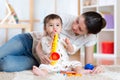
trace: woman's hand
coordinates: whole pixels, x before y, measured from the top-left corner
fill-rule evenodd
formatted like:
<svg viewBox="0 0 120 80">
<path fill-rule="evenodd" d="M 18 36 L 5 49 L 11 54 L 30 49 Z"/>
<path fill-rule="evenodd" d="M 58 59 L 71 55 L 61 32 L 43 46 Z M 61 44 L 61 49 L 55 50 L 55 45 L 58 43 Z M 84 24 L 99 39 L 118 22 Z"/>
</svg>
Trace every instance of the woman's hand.
<svg viewBox="0 0 120 80">
<path fill-rule="evenodd" d="M 50 60 L 48 56 L 42 53 L 40 53 L 40 57 L 39 57 L 42 64 L 50 64 Z"/>
<path fill-rule="evenodd" d="M 42 48 L 40 43 L 39 41 L 36 47 L 36 52 L 39 58 L 41 63 L 46 64 L 50 64 L 50 61 L 49 56 L 45 55 L 42 50 Z"/>
<path fill-rule="evenodd" d="M 92 71 L 91 73 L 94 74 L 103 73 L 104 72 L 104 68 L 101 64 L 100 66 L 96 66 Z"/>
</svg>

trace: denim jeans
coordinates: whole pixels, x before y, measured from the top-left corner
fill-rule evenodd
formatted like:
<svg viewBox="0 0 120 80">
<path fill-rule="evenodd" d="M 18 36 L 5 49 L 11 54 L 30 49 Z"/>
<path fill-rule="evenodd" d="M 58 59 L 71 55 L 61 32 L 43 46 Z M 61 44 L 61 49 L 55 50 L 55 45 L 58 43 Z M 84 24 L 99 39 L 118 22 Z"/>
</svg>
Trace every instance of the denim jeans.
<svg viewBox="0 0 120 80">
<path fill-rule="evenodd" d="M 33 64 L 34 65 L 39 66 L 38 62 L 36 60 L 32 54 L 32 46 L 33 40 L 30 34 L 28 33 L 22 33 L 24 34 L 19 34 L 15 36 L 6 43 L 0 47 L 0 71 L 12 72 L 26 70 L 32 69 Z"/>
</svg>

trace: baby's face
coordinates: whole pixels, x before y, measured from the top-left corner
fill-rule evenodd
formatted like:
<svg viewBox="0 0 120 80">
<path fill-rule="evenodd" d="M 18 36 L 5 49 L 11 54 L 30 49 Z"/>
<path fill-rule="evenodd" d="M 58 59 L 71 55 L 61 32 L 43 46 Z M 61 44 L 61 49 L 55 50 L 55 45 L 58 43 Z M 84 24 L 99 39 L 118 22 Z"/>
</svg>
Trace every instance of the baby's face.
<svg viewBox="0 0 120 80">
<path fill-rule="evenodd" d="M 52 35 L 56 33 L 60 34 L 59 33 L 61 32 L 62 26 L 60 19 L 51 19 L 51 21 L 50 19 L 46 25 L 46 29 L 45 27 L 46 30 L 45 30 L 47 34 L 51 36 Z"/>
</svg>

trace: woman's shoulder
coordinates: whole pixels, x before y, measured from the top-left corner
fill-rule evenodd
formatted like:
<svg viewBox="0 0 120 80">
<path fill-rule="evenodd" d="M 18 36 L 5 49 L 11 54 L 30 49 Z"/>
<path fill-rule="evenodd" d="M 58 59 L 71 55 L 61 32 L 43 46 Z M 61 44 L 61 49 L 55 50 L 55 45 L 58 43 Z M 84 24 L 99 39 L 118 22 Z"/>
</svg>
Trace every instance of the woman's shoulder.
<svg viewBox="0 0 120 80">
<path fill-rule="evenodd" d="M 51 37 L 47 35 L 44 35 L 41 39 L 51 40 Z"/>
<path fill-rule="evenodd" d="M 97 41 L 97 35 L 95 34 L 89 34 L 86 38 L 86 42 L 85 46 L 88 46 L 86 47 L 93 45 L 95 45 Z"/>
<path fill-rule="evenodd" d="M 95 40 L 96 42 L 97 38 L 97 35 L 95 34 L 88 34 L 83 36 L 84 40 L 88 41 L 92 41 Z"/>
<path fill-rule="evenodd" d="M 87 34 L 89 35 L 85 35 L 85 37 L 90 38 L 97 38 L 97 35 L 95 34 Z"/>
<path fill-rule="evenodd" d="M 42 32 L 36 31 L 34 31 L 30 33 L 33 38 L 33 39 L 37 39 L 37 40 L 41 39 L 44 35 L 44 33 Z"/>
</svg>

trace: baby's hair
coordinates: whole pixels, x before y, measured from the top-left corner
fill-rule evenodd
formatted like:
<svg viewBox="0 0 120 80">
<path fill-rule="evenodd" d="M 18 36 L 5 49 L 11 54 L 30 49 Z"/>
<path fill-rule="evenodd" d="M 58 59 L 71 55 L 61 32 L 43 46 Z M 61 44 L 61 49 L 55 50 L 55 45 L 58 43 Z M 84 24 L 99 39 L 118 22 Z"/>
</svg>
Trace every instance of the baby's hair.
<svg viewBox="0 0 120 80">
<path fill-rule="evenodd" d="M 91 11 L 83 13 L 83 15 L 85 18 L 85 24 L 88 30 L 88 33 L 91 33 L 96 34 L 100 32 L 102 28 L 104 28 L 106 26 L 106 22 L 104 18 L 98 13 L 93 11 Z"/>
<path fill-rule="evenodd" d="M 60 19 L 61 25 L 63 24 L 62 20 L 60 16 L 56 14 L 51 14 L 47 15 L 44 19 L 44 35 L 47 35 L 46 30 L 46 25 L 50 20 L 59 19 Z"/>
<path fill-rule="evenodd" d="M 62 20 L 60 16 L 56 14 L 51 14 L 47 15 L 44 19 L 44 26 L 46 26 L 46 25 L 49 21 L 50 20 L 56 19 L 60 19 L 61 23 L 62 24 L 63 24 Z"/>
</svg>

